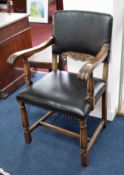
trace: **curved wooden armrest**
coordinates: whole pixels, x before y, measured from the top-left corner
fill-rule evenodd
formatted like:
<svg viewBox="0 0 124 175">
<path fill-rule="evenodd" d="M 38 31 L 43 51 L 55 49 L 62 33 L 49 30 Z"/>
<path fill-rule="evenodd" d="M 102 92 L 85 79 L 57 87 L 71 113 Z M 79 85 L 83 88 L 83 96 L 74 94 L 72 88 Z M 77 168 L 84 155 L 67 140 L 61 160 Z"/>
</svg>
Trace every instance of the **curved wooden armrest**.
<svg viewBox="0 0 124 175">
<path fill-rule="evenodd" d="M 16 52 L 12 54 L 8 57 L 7 62 L 8 63 L 12 65 L 14 65 L 18 60 L 27 58 L 27 59 L 34 54 L 38 52 L 43 50 L 54 43 L 55 40 L 53 36 L 50 37 L 50 38 L 37 46 L 36 46 L 32 48 L 27 49 Z"/>
<path fill-rule="evenodd" d="M 110 48 L 109 44 L 107 43 L 105 43 L 102 47 L 98 53 L 94 58 L 94 59 L 87 61 L 79 71 L 77 77 L 82 80 L 87 80 L 90 76 L 96 67 L 103 62 L 108 54 L 108 52 Z"/>
</svg>

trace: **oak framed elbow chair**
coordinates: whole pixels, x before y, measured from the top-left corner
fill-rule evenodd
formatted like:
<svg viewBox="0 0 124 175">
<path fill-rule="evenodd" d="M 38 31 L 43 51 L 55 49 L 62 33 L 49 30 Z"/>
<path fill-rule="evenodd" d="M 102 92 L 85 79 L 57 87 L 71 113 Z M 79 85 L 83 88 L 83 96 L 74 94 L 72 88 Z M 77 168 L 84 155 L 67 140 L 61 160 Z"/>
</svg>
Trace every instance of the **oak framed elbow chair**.
<svg viewBox="0 0 124 175">
<path fill-rule="evenodd" d="M 80 11 L 69 11 L 61 11 L 55 12 L 53 20 L 53 36 L 51 36 L 49 40 L 33 48 L 17 52 L 11 55 L 8 59 L 8 64 L 15 64 L 18 60 L 23 59 L 24 61 L 24 69 L 26 80 L 28 87 L 20 92 L 16 97 L 19 103 L 22 120 L 24 131 L 24 136 L 26 143 L 30 142 L 32 138 L 31 133 L 34 129 L 40 126 L 43 126 L 78 139 L 80 139 L 81 165 L 88 166 L 88 154 L 96 139 L 102 129 L 106 127 L 107 119 L 107 85 L 108 69 L 110 52 L 110 48 L 112 28 L 112 16 L 108 14 L 94 12 Z M 45 49 L 52 44 L 53 56 L 52 66 L 53 70 L 46 75 L 35 83 L 33 84 L 31 80 L 31 76 L 29 63 L 27 58 L 37 52 Z M 54 113 L 60 113 L 70 117 L 79 120 L 80 134 L 49 124 L 45 121 Z M 87 119 L 89 115 L 95 107 L 97 102 L 102 97 L 102 116 L 101 120 L 92 137 L 89 139 L 87 132 Z M 77 74 L 59 70 L 57 70 L 57 55 L 59 55 L 62 60 L 69 56 L 75 60 L 80 60 L 86 62 Z M 48 109 L 50 111 L 39 120 L 31 126 L 29 126 L 28 117 L 25 104 L 29 104 L 42 108 Z M 102 78 L 95 78 L 93 74 L 95 68 L 101 64 L 103 62 L 103 74 Z"/>
</svg>

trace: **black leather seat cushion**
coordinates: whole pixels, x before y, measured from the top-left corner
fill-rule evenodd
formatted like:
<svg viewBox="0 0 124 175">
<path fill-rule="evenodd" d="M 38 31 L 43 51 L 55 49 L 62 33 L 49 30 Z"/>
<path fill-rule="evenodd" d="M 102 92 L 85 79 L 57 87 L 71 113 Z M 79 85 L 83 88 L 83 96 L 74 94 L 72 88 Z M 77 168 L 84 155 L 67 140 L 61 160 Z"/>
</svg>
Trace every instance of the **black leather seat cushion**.
<svg viewBox="0 0 124 175">
<path fill-rule="evenodd" d="M 55 72 L 51 72 L 35 83 L 32 86 L 25 89 L 17 95 L 17 100 L 22 100 L 26 103 L 32 104 L 34 105 L 52 110 L 56 112 L 60 112 L 64 114 L 74 116 L 79 118 L 84 117 L 91 111 L 91 106 L 87 100 L 86 86 L 86 82 L 77 79 L 77 78 L 76 74 L 70 73 L 63 71 L 59 71 Z M 95 89 L 94 93 L 95 96 L 99 96 L 105 89 L 105 83 L 104 81 L 99 79 L 95 79 Z"/>
</svg>

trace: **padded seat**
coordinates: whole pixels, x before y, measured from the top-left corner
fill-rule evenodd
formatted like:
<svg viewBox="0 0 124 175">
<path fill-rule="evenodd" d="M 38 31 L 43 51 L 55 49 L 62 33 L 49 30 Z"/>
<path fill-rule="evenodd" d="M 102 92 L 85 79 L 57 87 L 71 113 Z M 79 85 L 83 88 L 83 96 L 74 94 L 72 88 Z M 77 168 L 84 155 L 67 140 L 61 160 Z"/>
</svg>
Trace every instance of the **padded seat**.
<svg viewBox="0 0 124 175">
<path fill-rule="evenodd" d="M 32 85 L 32 86 L 25 89 L 17 95 L 17 100 L 22 100 L 26 103 L 32 104 L 37 106 L 46 108 L 50 110 L 57 111 L 59 111 L 67 115 L 75 116 L 79 118 L 84 117 L 89 113 L 92 107 L 90 103 L 88 102 L 87 97 L 86 88 L 87 90 L 87 85 L 85 81 L 82 81 L 78 79 L 76 74 L 70 73 L 63 71 L 58 71 L 56 72 L 52 72 L 45 76 L 41 79 Z M 105 89 L 105 83 L 103 80 L 95 78 L 94 81 L 94 96 L 97 97 L 97 95 L 102 95 Z"/>
</svg>

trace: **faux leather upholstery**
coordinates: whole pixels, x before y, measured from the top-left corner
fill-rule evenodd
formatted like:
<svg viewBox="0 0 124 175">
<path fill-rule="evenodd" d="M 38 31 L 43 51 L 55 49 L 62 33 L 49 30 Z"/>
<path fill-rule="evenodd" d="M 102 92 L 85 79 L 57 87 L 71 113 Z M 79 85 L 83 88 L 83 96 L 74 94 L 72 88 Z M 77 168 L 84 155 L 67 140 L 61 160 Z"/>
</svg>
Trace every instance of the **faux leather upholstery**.
<svg viewBox="0 0 124 175">
<path fill-rule="evenodd" d="M 86 82 L 77 79 L 77 75 L 75 74 L 62 71 L 58 71 L 56 72 L 52 72 L 43 77 L 42 79 L 35 83 L 34 83 L 32 87 L 27 88 L 17 95 L 17 100 L 23 100 L 23 102 L 31 104 L 51 110 L 60 112 L 64 114 L 69 115 L 80 118 L 86 116 L 91 110 L 91 106 L 87 100 L 86 87 Z M 95 79 L 95 87 L 94 94 L 95 98 L 98 94 L 102 94 L 105 89 L 105 83 L 104 81 L 99 79 Z"/>
<path fill-rule="evenodd" d="M 58 54 L 65 51 L 74 51 L 92 54 L 92 55 L 96 55 L 104 43 L 110 43 L 111 38 L 112 18 L 111 16 L 107 14 L 91 12 L 77 11 L 65 11 L 59 12 L 59 11 L 55 13 L 54 18 L 54 23 L 53 34 L 55 37 L 56 41 L 54 45 L 53 46 L 53 52 Z"/>
</svg>

